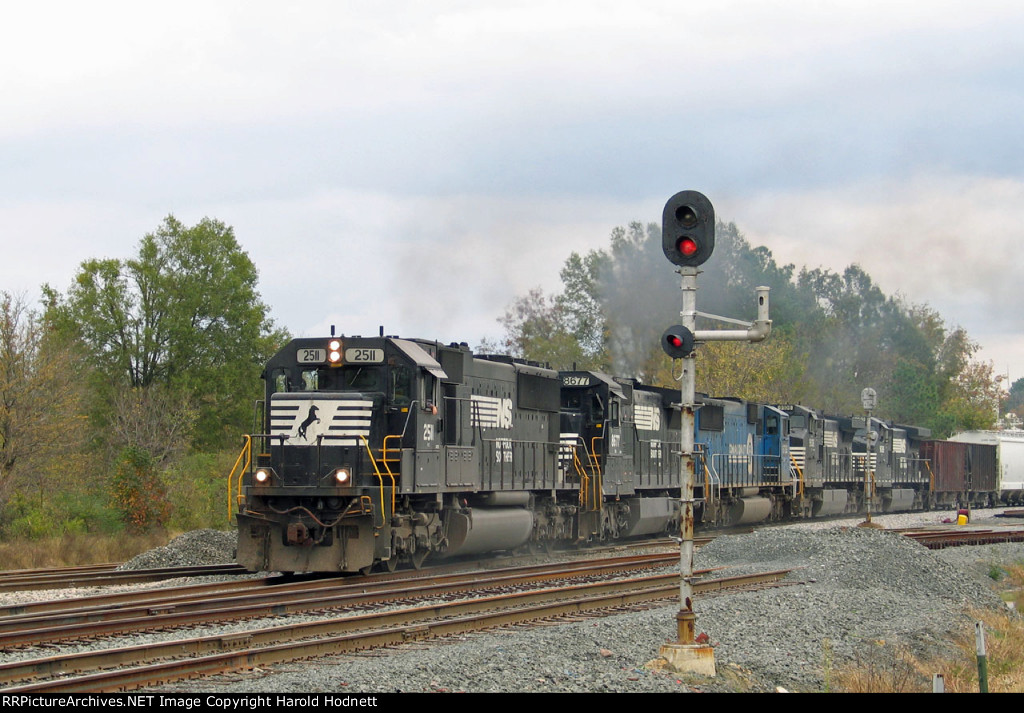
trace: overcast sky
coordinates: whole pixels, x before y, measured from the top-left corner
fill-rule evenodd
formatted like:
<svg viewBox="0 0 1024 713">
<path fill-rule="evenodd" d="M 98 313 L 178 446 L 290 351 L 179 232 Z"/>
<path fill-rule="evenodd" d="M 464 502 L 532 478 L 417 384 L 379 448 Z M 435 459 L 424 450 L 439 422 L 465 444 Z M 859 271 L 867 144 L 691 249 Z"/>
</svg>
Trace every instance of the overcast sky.
<svg viewBox="0 0 1024 713">
<path fill-rule="evenodd" d="M 515 297 L 536 286 L 557 291 L 559 269 L 570 252 L 606 247 L 614 226 L 659 220 L 665 200 L 681 189 L 699 189 L 712 200 L 719 218 L 736 223 L 752 244 L 768 246 L 779 262 L 838 270 L 857 262 L 889 293 L 932 306 L 984 347 L 979 355 L 1014 380 L 1024 377 L 1024 256 L 1024 3 L 991 1 L 715 2 L 632 0 L 628 2 L 384 2 L 41 2 L 7 4 L 0 30 L 0 290 L 37 298 L 43 282 L 65 291 L 83 259 L 133 256 L 140 238 L 170 213 L 190 226 L 207 215 L 228 223 L 261 272 L 260 290 L 276 321 L 298 336 L 324 335 L 332 324 L 346 334 L 391 333 L 473 343 L 501 334 L 496 320 Z"/>
</svg>

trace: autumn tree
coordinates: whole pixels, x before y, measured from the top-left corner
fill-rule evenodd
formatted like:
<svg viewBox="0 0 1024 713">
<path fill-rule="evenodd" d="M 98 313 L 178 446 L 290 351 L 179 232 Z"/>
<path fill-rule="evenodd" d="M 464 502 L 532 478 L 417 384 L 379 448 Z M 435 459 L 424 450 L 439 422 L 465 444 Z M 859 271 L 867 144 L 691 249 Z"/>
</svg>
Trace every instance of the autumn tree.
<svg viewBox="0 0 1024 713">
<path fill-rule="evenodd" d="M 27 306 L 23 298 L 0 292 L 0 503 L 5 503 L 13 488 L 31 491 L 44 487 L 48 474 L 76 472 L 75 461 L 83 445 L 83 396 L 81 388 L 82 365 L 74 358 L 74 352 L 70 345 L 54 336 L 43 319 Z"/>
<path fill-rule="evenodd" d="M 500 321 L 506 329 L 506 344 L 515 345 L 517 355 L 549 361 L 539 355 L 573 352 L 572 338 L 580 345 L 575 360 L 580 367 L 636 377 L 647 383 L 666 386 L 675 385 L 667 359 L 659 347 L 661 333 L 668 325 L 678 323 L 681 302 L 679 277 L 663 256 L 660 226 L 635 222 L 612 231 L 607 249 L 590 251 L 587 255 L 571 254 L 560 273 L 565 290 L 550 298 L 537 291 L 524 299 L 520 297 Z M 755 316 L 754 288 L 765 283 L 777 290 L 782 304 L 796 314 L 798 301 L 790 283 L 793 266 L 777 267 L 768 250 L 751 248 L 733 224 L 718 224 L 715 259 L 705 266 L 708 277 L 701 277 L 701 308 L 723 314 Z M 773 359 L 754 353 L 761 345 L 745 349 L 710 345 L 701 347 L 701 354 L 726 354 L 704 372 L 702 387 L 714 393 L 736 382 L 737 373 L 757 374 L 761 382 L 783 379 L 782 373 L 765 372 L 766 363 L 782 365 L 781 351 L 795 348 L 788 341 L 786 346 L 770 347 Z M 701 319 L 700 328 L 715 327 L 712 321 Z M 743 299 L 735 297 L 742 290 Z"/>
</svg>

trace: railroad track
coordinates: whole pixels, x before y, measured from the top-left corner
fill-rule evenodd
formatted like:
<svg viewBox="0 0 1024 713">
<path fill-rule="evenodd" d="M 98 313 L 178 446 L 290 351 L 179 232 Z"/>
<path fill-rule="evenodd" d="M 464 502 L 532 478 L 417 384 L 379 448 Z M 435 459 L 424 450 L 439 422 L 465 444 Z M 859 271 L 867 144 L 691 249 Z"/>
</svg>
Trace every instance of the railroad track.
<svg viewBox="0 0 1024 713">
<path fill-rule="evenodd" d="M 648 554 L 566 563 L 503 568 L 482 573 L 478 571 L 444 574 L 424 573 L 398 577 L 322 578 L 297 582 L 280 577 L 65 600 L 16 607 L 0 619 L 0 649 L 54 643 L 212 623 L 331 610 L 347 610 L 384 605 L 395 601 L 451 597 L 479 590 L 529 586 L 556 579 L 609 577 L 640 570 L 671 566 L 679 560 L 676 554 Z"/>
<path fill-rule="evenodd" d="M 1024 529 L 980 529 L 976 528 L 968 529 L 950 529 L 906 530 L 900 533 L 931 549 L 938 549 L 955 546 L 993 544 L 1011 542 L 1024 542 Z"/>
<path fill-rule="evenodd" d="M 492 628 L 582 616 L 598 616 L 626 609 L 656 605 L 678 598 L 678 571 L 638 575 L 636 570 L 678 567 L 678 551 L 635 557 L 609 557 L 570 564 L 504 568 L 457 573 L 403 572 L 356 578 L 322 578 L 299 581 L 271 577 L 0 607 L 0 650 L 39 645 L 48 648 L 23 660 L 0 664 L 0 682 L 3 692 L 58 691 L 96 692 L 126 690 L 315 657 L 385 647 Z M 257 627 L 234 634 L 197 635 L 194 631 L 168 641 L 119 647 L 117 636 L 140 631 L 178 629 L 212 622 L 327 611 L 330 618 Z M 904 531 L 928 547 L 1023 540 L 1024 531 L 975 529 Z M 772 572 L 749 578 L 702 579 L 695 584 L 697 593 L 775 582 L 787 572 Z M 52 655 L 59 642 L 109 637 L 108 645 L 95 651 Z M 187 576 L 184 568 L 143 572 L 143 582 L 172 576 Z M 101 573 L 107 565 L 63 574 L 67 582 Z M 7 582 L 34 581 L 45 572 L 13 572 Z"/>
<path fill-rule="evenodd" d="M 210 565 L 188 566 L 133 570 L 117 570 L 118 564 L 105 564 L 55 569 L 34 569 L 0 572 L 0 593 L 18 591 L 104 586 L 145 583 L 185 577 L 245 574 L 245 569 L 233 563 Z"/>
<path fill-rule="evenodd" d="M 225 576 L 250 574 L 247 570 L 234 563 L 128 570 L 118 570 L 119 563 L 106 563 L 62 568 L 27 569 L 0 571 L 0 593 L 19 591 L 125 585 L 164 581 L 169 579 L 205 576 Z M 638 547 L 653 548 L 673 545 L 672 539 L 648 540 L 641 543 L 620 543 L 588 547 L 585 551 L 591 554 L 627 552 Z M 694 542 L 699 546 L 713 540 L 713 537 L 697 537 Z M 440 565 L 431 569 L 451 569 L 462 564 L 452 566 Z M 491 557 L 490 562 L 500 562 L 502 557 Z M 507 560 L 515 561 L 518 557 L 508 555 Z"/>
<path fill-rule="evenodd" d="M 392 580 L 347 585 L 368 591 L 349 593 L 349 602 L 342 605 L 340 593 L 329 604 L 345 607 L 347 613 L 313 621 L 272 626 L 229 635 L 198 636 L 166 642 L 28 659 L 0 665 L 0 684 L 9 685 L 3 692 L 56 691 L 98 692 L 129 689 L 294 660 L 388 646 L 504 626 L 646 606 L 678 598 L 678 573 L 642 572 L 657 567 L 672 567 L 679 559 L 674 555 L 649 555 L 642 558 L 612 558 L 594 562 L 505 569 L 494 572 L 463 574 L 468 581 L 457 582 L 454 574 L 443 577 L 448 583 L 430 581 L 438 577 L 420 576 L 405 584 Z M 697 584 L 698 592 L 779 580 L 785 572 Z M 307 600 L 323 596 L 325 589 L 310 597 L 314 588 L 306 591 Z M 60 678 L 10 685 L 54 675 Z M 358 611 L 354 606 L 369 606 L 372 601 L 373 611 Z M 65 679 L 70 672 L 93 672 Z M 387 611 L 380 610 L 383 601 L 391 602 Z M 172 655 L 186 659 L 165 660 Z M 39 623 L 27 623 L 26 631 Z"/>
</svg>

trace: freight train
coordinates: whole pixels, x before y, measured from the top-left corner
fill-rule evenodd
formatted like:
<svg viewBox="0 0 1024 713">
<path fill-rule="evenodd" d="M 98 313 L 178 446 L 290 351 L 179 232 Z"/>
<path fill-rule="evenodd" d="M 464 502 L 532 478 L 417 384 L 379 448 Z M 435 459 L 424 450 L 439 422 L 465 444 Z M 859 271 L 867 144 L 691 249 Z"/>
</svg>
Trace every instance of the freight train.
<svg viewBox="0 0 1024 713">
<path fill-rule="evenodd" d="M 420 566 L 425 560 L 521 548 L 544 548 L 680 532 L 680 393 L 593 371 L 558 371 L 511 357 L 473 354 L 467 345 L 382 335 L 294 339 L 269 360 L 264 370 L 265 396 L 258 405 L 259 420 L 231 477 L 230 499 L 237 504 L 238 562 L 251 571 L 369 572 L 373 567 Z M 875 419 L 833 417 L 800 405 L 772 405 L 698 395 L 695 413 L 695 521 L 714 526 L 850 513 L 916 510 L 1019 501 L 1021 489 L 1002 492 L 995 445 L 932 440 L 927 430 Z"/>
</svg>

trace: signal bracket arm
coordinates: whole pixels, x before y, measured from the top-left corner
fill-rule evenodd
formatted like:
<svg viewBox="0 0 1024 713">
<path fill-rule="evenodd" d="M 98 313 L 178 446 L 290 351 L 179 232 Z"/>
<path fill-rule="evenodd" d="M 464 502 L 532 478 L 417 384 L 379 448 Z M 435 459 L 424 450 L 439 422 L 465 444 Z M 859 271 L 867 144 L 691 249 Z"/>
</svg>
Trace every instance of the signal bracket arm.
<svg viewBox="0 0 1024 713">
<path fill-rule="evenodd" d="M 721 341 L 740 341 L 757 342 L 762 341 L 770 335 L 772 322 L 769 318 L 769 287 L 761 286 L 756 288 L 757 298 L 757 318 L 753 323 L 700 312 L 696 312 L 697 315 L 725 322 L 746 326 L 747 330 L 694 330 L 694 337 L 696 342 Z"/>
</svg>

